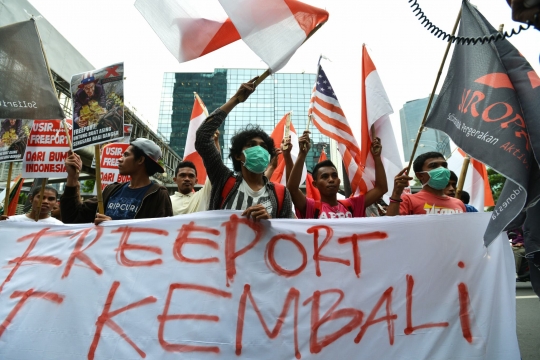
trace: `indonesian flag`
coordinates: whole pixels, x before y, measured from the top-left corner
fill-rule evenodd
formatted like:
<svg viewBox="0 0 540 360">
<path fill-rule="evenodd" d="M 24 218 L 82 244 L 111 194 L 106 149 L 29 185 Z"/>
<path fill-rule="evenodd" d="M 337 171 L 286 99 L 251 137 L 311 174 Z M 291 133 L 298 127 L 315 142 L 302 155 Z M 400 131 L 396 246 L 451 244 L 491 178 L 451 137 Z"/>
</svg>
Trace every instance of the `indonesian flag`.
<svg viewBox="0 0 540 360">
<path fill-rule="evenodd" d="M 195 98 L 189 126 L 186 141 L 183 160 L 192 162 L 195 164 L 197 171 L 197 180 L 200 185 L 205 183 L 207 174 L 201 157 L 195 149 L 196 132 L 199 127 L 204 121 L 208 117 L 208 113 L 204 104 L 200 98 L 195 93 Z"/>
<path fill-rule="evenodd" d="M 479 212 L 483 212 L 485 207 L 495 205 L 486 168 L 484 164 L 477 160 L 470 158 L 470 163 L 466 175 L 465 181 L 462 190 L 467 191 L 470 196 L 470 200 L 469 204 L 475 207 Z M 466 153 L 458 147 L 452 154 L 448 160 L 449 169 L 455 172 L 459 178 L 463 163 Z"/>
<path fill-rule="evenodd" d="M 202 56 L 242 38 L 247 45 L 275 72 L 282 68 L 298 48 L 318 25 L 327 21 L 329 14 L 324 10 L 308 5 L 296 0 L 154 0 L 137 0 L 135 5 L 171 53 L 182 63 Z"/>
<path fill-rule="evenodd" d="M 280 183 L 286 186 L 286 169 L 285 162 L 283 156 L 278 157 L 278 163 L 277 167 L 271 177 L 269 181 L 276 183 Z M 284 138 L 286 124 L 288 113 L 283 116 L 283 117 L 278 123 L 275 128 L 271 135 L 272 138 L 276 147 L 280 147 L 281 143 Z M 291 156 L 294 164 L 296 162 L 299 152 L 299 148 L 298 137 L 295 129 L 291 120 L 289 134 L 291 138 L 292 149 L 291 150 Z M 300 183 L 304 182 L 306 177 L 307 171 L 305 164 L 304 164 L 302 176 Z"/>
<path fill-rule="evenodd" d="M 308 173 L 306 179 L 306 197 L 314 199 L 316 201 L 320 201 L 321 197 L 319 192 L 317 188 L 312 184 L 313 180 L 312 174 Z M 325 160 L 327 160 L 327 156 L 324 150 L 324 148 L 320 156 L 318 163 L 319 161 L 319 163 Z"/>
<path fill-rule="evenodd" d="M 393 113 L 391 105 L 383 86 L 377 70 L 367 51 L 365 45 L 363 45 L 362 74 L 362 107 L 361 130 L 361 150 L 362 162 L 365 166 L 363 178 L 369 191 L 374 187 L 375 179 L 375 167 L 373 157 L 371 153 L 372 135 L 372 127 L 376 137 L 381 138 L 382 150 L 381 158 L 385 169 L 389 191 L 392 191 L 392 187 L 394 183 L 394 178 L 403 168 L 389 115 Z"/>
</svg>

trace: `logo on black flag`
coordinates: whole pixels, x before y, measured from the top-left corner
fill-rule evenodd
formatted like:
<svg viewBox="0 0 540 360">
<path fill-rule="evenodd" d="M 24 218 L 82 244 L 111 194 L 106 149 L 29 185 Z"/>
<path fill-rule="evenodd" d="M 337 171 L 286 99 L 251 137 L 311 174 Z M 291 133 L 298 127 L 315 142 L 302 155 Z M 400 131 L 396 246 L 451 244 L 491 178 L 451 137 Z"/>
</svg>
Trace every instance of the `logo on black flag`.
<svg viewBox="0 0 540 360">
<path fill-rule="evenodd" d="M 489 165 L 508 179 L 496 205 L 484 237 L 486 244 L 490 243 L 496 236 L 510 224 L 514 227 L 524 220 L 520 216 L 527 202 L 527 196 L 529 191 L 529 202 L 537 193 L 529 179 L 532 168 L 537 166 L 530 137 L 531 132 L 526 119 L 531 116 L 531 108 L 526 108 L 522 94 L 525 86 L 531 92 L 534 78 L 538 79 L 533 70 L 506 39 L 496 43 L 469 45 L 456 45 L 446 79 L 440 94 L 426 122 L 426 126 L 446 132 L 458 146 L 473 157 Z M 487 35 L 497 32 L 478 11 L 470 5 L 468 1 L 463 1 L 459 36 L 475 37 Z M 516 61 L 516 56 L 529 67 L 514 65 L 514 70 L 508 61 Z M 518 71 L 531 81 L 516 81 Z M 532 112 L 540 113 L 537 109 Z"/>
</svg>

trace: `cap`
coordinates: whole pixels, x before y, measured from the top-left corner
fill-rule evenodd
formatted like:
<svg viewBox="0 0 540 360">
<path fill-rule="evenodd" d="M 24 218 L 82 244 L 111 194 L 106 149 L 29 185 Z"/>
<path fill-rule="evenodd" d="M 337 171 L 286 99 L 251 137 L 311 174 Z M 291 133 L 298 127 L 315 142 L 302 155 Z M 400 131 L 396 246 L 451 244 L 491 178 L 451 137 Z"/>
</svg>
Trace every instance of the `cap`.
<svg viewBox="0 0 540 360">
<path fill-rule="evenodd" d="M 92 73 L 86 73 L 88 74 L 83 74 L 82 81 L 81 79 L 81 84 L 78 85 L 78 88 L 82 88 L 87 84 L 92 83 L 96 83 L 97 81 Z"/>
<path fill-rule="evenodd" d="M 155 172 L 164 173 L 165 171 L 163 167 L 158 163 L 159 160 L 162 156 L 162 152 L 158 145 L 157 145 L 151 140 L 144 138 L 138 138 L 129 144 L 134 146 L 141 150 L 150 160 L 152 160 L 155 165 Z"/>
</svg>

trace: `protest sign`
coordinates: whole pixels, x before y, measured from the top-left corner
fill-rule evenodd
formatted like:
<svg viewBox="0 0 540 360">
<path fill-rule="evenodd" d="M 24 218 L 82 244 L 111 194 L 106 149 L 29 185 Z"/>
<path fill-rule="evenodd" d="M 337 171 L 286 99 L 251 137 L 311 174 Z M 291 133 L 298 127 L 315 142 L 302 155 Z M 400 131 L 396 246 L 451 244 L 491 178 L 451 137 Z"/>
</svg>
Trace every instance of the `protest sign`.
<svg viewBox="0 0 540 360">
<path fill-rule="evenodd" d="M 0 163 L 5 162 L 21 161 L 27 145 L 28 136 L 30 132 L 30 128 L 32 127 L 32 120 L 12 119 L 0 119 Z"/>
<path fill-rule="evenodd" d="M 124 124 L 123 128 L 124 136 L 122 140 L 121 141 L 117 141 L 116 143 L 125 143 L 129 144 L 131 139 L 131 134 L 133 125 L 131 124 Z M 96 163 L 95 160 L 95 155 L 92 161 L 91 168 L 95 168 Z M 103 151 L 103 147 L 107 144 L 102 144 L 101 147 L 101 151 Z M 110 143 L 114 143 L 115 142 L 110 142 Z"/>
<path fill-rule="evenodd" d="M 118 139 L 123 137 L 123 123 L 124 119 L 123 104 L 124 95 L 123 82 L 124 70 L 122 62 L 107 67 L 73 76 L 71 80 L 71 89 L 73 101 L 73 116 L 74 120 L 73 143 L 73 148 L 78 149 L 86 146 L 99 144 Z"/>
<path fill-rule="evenodd" d="M 101 189 L 103 190 L 106 186 L 115 182 L 120 182 L 122 183 L 130 181 L 130 175 L 120 175 L 118 167 L 118 161 L 130 145 L 126 143 L 112 143 L 105 145 L 102 149 L 100 166 L 101 180 Z"/>
<path fill-rule="evenodd" d="M 36 178 L 63 177 L 67 176 L 65 165 L 65 160 L 70 149 L 67 135 L 61 120 L 35 120 L 32 125 L 28 142 L 24 156 L 22 173 L 25 178 Z M 72 129 L 72 121 L 67 118 L 68 128 Z"/>
<path fill-rule="evenodd" d="M 516 360 L 520 358 L 516 332 L 514 259 L 506 238 L 502 235 L 486 249 L 481 237 L 489 219 L 488 213 L 350 219 L 306 220 L 281 219 L 253 222 L 232 211 L 212 211 L 168 218 L 133 221 L 108 221 L 99 226 L 88 224 L 49 226 L 30 223 L 21 228 L 17 223 L 1 222 L 0 267 L 0 358 L 24 359 L 179 359 L 407 359 Z"/>
</svg>

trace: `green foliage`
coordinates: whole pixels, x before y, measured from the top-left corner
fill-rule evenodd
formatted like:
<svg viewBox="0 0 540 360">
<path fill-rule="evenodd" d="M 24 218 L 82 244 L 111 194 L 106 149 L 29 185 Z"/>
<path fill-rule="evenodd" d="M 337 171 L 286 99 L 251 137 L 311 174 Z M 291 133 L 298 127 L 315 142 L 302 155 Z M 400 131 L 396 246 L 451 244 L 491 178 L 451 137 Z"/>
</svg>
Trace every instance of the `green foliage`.
<svg viewBox="0 0 540 360">
<path fill-rule="evenodd" d="M 86 193 L 92 193 L 95 185 L 95 180 L 86 180 L 81 182 L 81 192 Z"/>
<path fill-rule="evenodd" d="M 21 192 L 19 196 L 18 204 L 25 204 L 27 200 L 28 196 L 29 195 Z"/>
<path fill-rule="evenodd" d="M 502 191 L 506 178 L 491 168 L 487 167 L 487 171 L 490 185 L 493 195 L 494 201 L 496 203 Z M 493 208 L 489 209 L 487 210 L 493 210 L 491 209 Z"/>
</svg>

